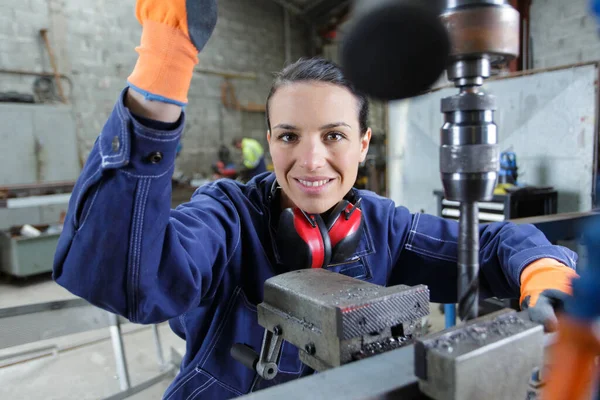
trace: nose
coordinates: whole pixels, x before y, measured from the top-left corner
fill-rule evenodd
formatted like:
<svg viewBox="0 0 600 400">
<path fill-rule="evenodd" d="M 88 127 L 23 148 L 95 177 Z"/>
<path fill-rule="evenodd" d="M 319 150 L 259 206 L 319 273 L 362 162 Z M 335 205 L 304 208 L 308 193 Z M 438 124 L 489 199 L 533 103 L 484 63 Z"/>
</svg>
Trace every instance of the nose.
<svg viewBox="0 0 600 400">
<path fill-rule="evenodd" d="M 304 141 L 299 148 L 300 153 L 299 158 L 301 167 L 309 171 L 315 171 L 324 166 L 326 162 L 326 154 L 327 150 L 325 144 L 318 140 L 311 140 L 313 139 Z"/>
</svg>

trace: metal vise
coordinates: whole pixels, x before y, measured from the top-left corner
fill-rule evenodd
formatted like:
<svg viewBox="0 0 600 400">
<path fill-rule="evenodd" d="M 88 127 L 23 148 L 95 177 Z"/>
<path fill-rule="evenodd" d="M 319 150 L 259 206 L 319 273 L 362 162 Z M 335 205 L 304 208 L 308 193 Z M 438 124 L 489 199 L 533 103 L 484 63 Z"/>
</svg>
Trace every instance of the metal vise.
<svg viewBox="0 0 600 400">
<path fill-rule="evenodd" d="M 434 400 L 507 399 L 527 399 L 531 373 L 542 365 L 544 346 L 543 327 L 529 320 L 527 313 L 518 313 L 513 310 L 504 309 L 467 322 L 465 325 L 459 326 L 418 339 L 415 344 L 415 375 L 419 378 L 419 389 Z"/>
<path fill-rule="evenodd" d="M 286 399 L 294 400 L 303 398 L 358 400 L 376 398 L 414 400 L 534 399 L 539 379 L 533 371 L 542 367 L 545 341 L 542 326 L 530 321 L 526 312 L 503 309 L 441 332 L 419 337 L 418 316 L 426 314 L 421 306 L 427 304 L 427 289 L 423 287 L 399 287 L 384 288 L 323 270 L 303 270 L 267 280 L 264 303 L 259 304 L 259 322 L 265 328 L 265 338 L 260 357 L 254 353 L 251 365 L 264 379 L 273 379 L 277 373 L 277 358 L 284 338 L 298 347 L 302 361 L 322 373 L 262 390 L 247 396 L 253 400 Z M 383 329 L 371 337 L 369 322 L 380 317 Z"/>
<path fill-rule="evenodd" d="M 298 347 L 301 361 L 315 370 L 322 371 L 404 346 L 421 334 L 421 319 L 429 314 L 429 289 L 423 285 L 411 287 L 403 285 L 383 287 L 322 269 L 307 269 L 286 273 L 267 280 L 264 287 L 264 301 L 258 305 L 258 323 L 266 329 L 260 356 L 244 345 L 238 344 L 232 348 L 232 356 L 255 370 L 264 379 L 273 379 L 277 373 L 277 365 L 283 339 Z"/>
</svg>

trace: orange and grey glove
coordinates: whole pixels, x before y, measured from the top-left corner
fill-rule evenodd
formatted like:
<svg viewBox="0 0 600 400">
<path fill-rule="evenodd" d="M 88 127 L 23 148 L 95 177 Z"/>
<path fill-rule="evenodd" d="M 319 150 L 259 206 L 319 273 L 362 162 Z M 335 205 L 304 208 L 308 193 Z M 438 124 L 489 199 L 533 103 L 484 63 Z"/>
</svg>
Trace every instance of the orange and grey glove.
<svg viewBox="0 0 600 400">
<path fill-rule="evenodd" d="M 165 102 L 184 106 L 187 102 L 187 96 L 194 68 L 198 61 L 197 55 L 204 47 L 214 30 L 217 19 L 217 9 L 216 0 L 137 0 L 136 9 L 136 17 L 143 27 L 140 47 L 136 47 L 139 57 L 132 73 L 128 78 L 129 87 L 143 94 L 146 99 Z"/>
<path fill-rule="evenodd" d="M 556 260 L 548 258 L 542 258 L 528 265 L 521 273 L 521 290 L 520 305 L 523 310 L 527 309 L 531 320 L 544 325 L 545 331 L 550 332 L 555 331 L 557 327 L 557 322 L 556 311 L 562 310 L 565 299 L 572 294 L 572 290 L 571 283 L 572 279 L 578 276 L 575 271 Z"/>
</svg>

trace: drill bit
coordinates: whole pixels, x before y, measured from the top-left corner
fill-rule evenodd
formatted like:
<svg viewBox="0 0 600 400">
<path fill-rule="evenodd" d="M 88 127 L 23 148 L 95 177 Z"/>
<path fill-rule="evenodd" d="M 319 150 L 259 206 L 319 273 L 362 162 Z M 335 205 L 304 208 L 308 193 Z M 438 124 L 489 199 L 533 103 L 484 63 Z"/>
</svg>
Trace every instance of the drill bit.
<svg viewBox="0 0 600 400">
<path fill-rule="evenodd" d="M 479 293 L 478 282 L 479 262 L 478 258 L 479 250 L 478 211 L 478 204 L 475 202 L 462 202 L 460 206 L 459 233 L 458 248 L 458 306 L 459 316 L 462 321 L 477 318 L 478 314 L 478 303 Z"/>
</svg>

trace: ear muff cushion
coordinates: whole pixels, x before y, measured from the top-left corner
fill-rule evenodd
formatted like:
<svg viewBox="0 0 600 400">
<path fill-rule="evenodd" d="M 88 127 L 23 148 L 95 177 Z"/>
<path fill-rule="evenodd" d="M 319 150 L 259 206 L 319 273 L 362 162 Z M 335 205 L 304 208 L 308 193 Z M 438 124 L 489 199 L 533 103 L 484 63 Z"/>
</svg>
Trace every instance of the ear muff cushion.
<svg viewBox="0 0 600 400">
<path fill-rule="evenodd" d="M 312 265 L 312 254 L 307 243 L 303 237 L 301 237 L 294 227 L 294 213 L 292 209 L 284 209 L 280 215 L 276 240 L 277 250 L 282 263 L 290 270 L 294 270 L 308 268 Z"/>
<path fill-rule="evenodd" d="M 328 264 L 331 256 L 331 246 L 325 225 L 320 216 L 304 214 L 302 211 L 297 209 L 286 209 L 281 213 L 279 222 L 276 242 L 280 258 L 286 267 L 291 270 L 309 268 L 319 268 Z M 308 220 L 309 217 L 315 226 Z"/>
<path fill-rule="evenodd" d="M 326 225 L 320 215 L 311 215 L 319 230 L 321 237 L 323 245 L 323 261 L 321 265 L 315 264 L 311 267 L 315 268 L 319 268 L 326 267 L 331 261 L 332 251 L 332 247 L 331 242 Z"/>
<path fill-rule="evenodd" d="M 361 237 L 363 227 L 362 223 L 362 213 L 361 209 L 346 201 L 341 204 L 338 204 L 330 216 L 328 221 L 329 231 L 329 236 L 331 241 L 332 253 L 331 262 L 337 263 L 344 261 L 355 252 Z M 337 208 L 343 208 L 340 210 Z"/>
</svg>

